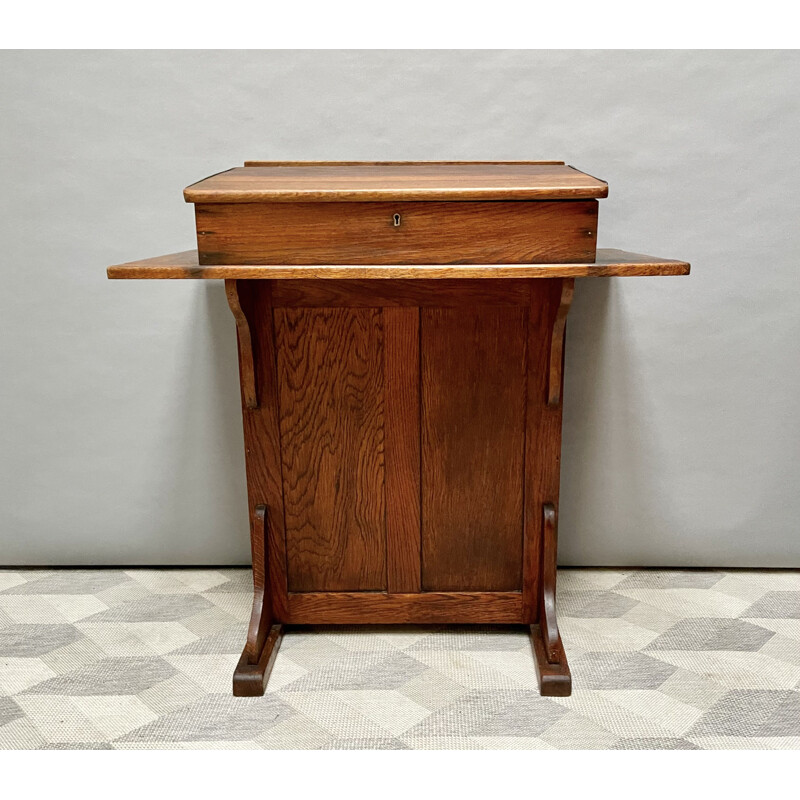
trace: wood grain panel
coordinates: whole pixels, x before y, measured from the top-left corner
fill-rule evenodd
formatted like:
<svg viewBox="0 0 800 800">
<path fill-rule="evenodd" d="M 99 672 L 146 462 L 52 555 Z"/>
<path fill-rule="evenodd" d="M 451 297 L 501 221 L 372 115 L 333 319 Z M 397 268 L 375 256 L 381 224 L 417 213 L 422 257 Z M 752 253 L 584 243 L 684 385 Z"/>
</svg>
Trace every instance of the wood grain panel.
<svg viewBox="0 0 800 800">
<path fill-rule="evenodd" d="M 385 330 L 386 440 L 385 460 L 386 477 L 387 583 L 389 592 L 419 592 L 421 587 L 420 516 L 420 463 L 419 308 L 384 308 L 383 313 Z"/>
<path fill-rule="evenodd" d="M 208 177 L 186 188 L 184 194 L 185 201 L 196 203 L 223 202 L 242 203 L 308 200 L 319 201 L 366 201 L 507 200 L 582 199 L 607 197 L 607 183 L 564 164 L 518 163 L 433 163 L 307 164 L 238 167 Z"/>
<path fill-rule="evenodd" d="M 529 281 L 525 280 L 504 279 L 483 281 L 459 280 L 447 280 L 431 281 L 407 280 L 377 281 L 371 280 L 297 280 L 277 282 L 274 291 L 275 306 L 306 307 L 364 306 L 370 307 L 418 306 L 451 307 L 480 304 L 489 305 L 511 305 L 528 306 L 530 299 Z"/>
<path fill-rule="evenodd" d="M 370 592 L 348 593 L 323 592 L 289 594 L 289 621 L 294 624 L 361 624 L 368 622 L 375 624 L 517 624 L 522 622 L 522 601 L 520 592 L 431 592 L 400 594 L 391 594 Z"/>
<path fill-rule="evenodd" d="M 385 264 L 553 263 L 595 259 L 598 201 L 590 200 L 570 202 L 546 202 L 294 203 L 223 203 L 197 204 L 195 209 L 200 264 Z M 399 215 L 400 225 L 394 223 L 395 215 Z"/>
<path fill-rule="evenodd" d="M 523 509 L 523 464 L 525 419 L 526 309 L 499 307 L 466 307 L 459 309 L 425 309 L 421 310 L 422 474 L 422 516 L 423 588 L 427 590 L 512 590 L 521 588 Z"/>
<path fill-rule="evenodd" d="M 287 582 L 280 435 L 272 314 L 272 281 L 238 280 L 236 289 L 240 308 L 246 319 L 251 333 L 251 345 L 255 371 L 256 395 L 259 399 L 259 408 L 248 408 L 246 389 L 242 385 L 242 406 L 247 484 L 250 516 L 254 582 L 257 591 L 264 578 L 260 572 L 265 561 L 268 565 L 268 588 L 274 620 L 280 621 L 286 613 Z M 265 527 L 261 525 L 257 512 L 261 504 L 266 506 Z M 264 546 L 269 552 L 265 560 Z M 263 543 L 262 530 L 267 538 Z"/>
<path fill-rule="evenodd" d="M 196 249 L 111 266 L 106 269 L 109 279 L 279 279 L 283 280 L 310 279 L 334 280 L 351 279 L 401 279 L 424 280 L 522 278 L 675 276 L 691 274 L 689 262 L 607 248 L 599 248 L 594 261 L 585 263 L 496 265 L 486 264 L 460 265 L 312 265 L 301 266 L 287 265 L 222 265 L 200 266 Z"/>
<path fill-rule="evenodd" d="M 537 623 L 539 618 L 538 599 L 542 594 L 541 577 L 542 561 L 544 557 L 543 536 L 544 504 L 551 503 L 557 514 L 560 479 L 563 370 L 559 376 L 558 402 L 549 405 L 550 362 L 553 331 L 563 338 L 566 330 L 557 324 L 565 287 L 563 279 L 532 281 L 528 351 L 528 368 L 525 488 L 525 524 L 523 574 L 523 597 L 526 622 Z"/>
<path fill-rule="evenodd" d="M 380 309 L 275 309 L 288 567 L 288 582 L 290 591 L 376 590 L 386 588 L 386 535 L 385 530 L 383 329 Z"/>
</svg>

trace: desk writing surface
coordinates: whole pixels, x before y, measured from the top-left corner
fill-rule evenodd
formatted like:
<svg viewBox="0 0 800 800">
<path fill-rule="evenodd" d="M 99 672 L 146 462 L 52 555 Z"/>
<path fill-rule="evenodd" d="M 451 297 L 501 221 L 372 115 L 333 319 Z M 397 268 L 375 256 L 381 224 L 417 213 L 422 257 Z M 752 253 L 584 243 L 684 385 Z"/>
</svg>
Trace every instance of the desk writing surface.
<svg viewBox="0 0 800 800">
<path fill-rule="evenodd" d="M 312 201 L 504 200 L 558 200 L 595 199 L 608 196 L 608 184 L 567 165 L 547 163 L 429 164 L 404 164 L 313 165 L 238 167 L 213 175 L 184 189 L 185 201 L 195 203 L 246 203 L 270 201 Z"/>
<path fill-rule="evenodd" d="M 261 266 L 241 265 L 200 266 L 196 249 L 115 265 L 108 268 L 108 277 L 112 279 L 381 279 L 438 279 L 545 278 L 662 276 L 689 274 L 690 266 L 687 262 L 613 249 L 598 248 L 595 262 L 564 264 L 440 265 L 319 265 L 306 266 L 266 265 Z"/>
</svg>

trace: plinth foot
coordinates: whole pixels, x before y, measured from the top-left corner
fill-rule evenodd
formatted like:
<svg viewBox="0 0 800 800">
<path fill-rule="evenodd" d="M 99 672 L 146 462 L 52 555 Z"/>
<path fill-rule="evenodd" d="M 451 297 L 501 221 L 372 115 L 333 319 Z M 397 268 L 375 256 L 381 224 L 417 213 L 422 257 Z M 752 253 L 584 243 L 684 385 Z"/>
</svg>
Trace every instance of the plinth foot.
<svg viewBox="0 0 800 800">
<path fill-rule="evenodd" d="M 559 643 L 556 654 L 557 661 L 548 660 L 540 625 L 530 625 L 530 631 L 531 643 L 541 695 L 546 696 L 565 697 L 571 695 L 572 684 L 571 675 L 565 654 Z"/>
<path fill-rule="evenodd" d="M 261 654 L 257 663 L 248 663 L 247 647 L 242 655 L 233 674 L 233 696 L 245 697 L 262 696 L 264 692 L 278 652 L 284 629 L 283 624 L 273 624 L 270 629 L 265 641 Z"/>
<path fill-rule="evenodd" d="M 571 696 L 571 676 L 559 632 L 556 615 L 556 587 L 557 567 L 556 563 L 557 541 L 557 512 L 553 503 L 544 503 L 543 508 L 543 540 L 541 564 L 541 578 L 539 588 L 539 624 L 530 625 L 531 642 L 542 696 Z"/>
</svg>

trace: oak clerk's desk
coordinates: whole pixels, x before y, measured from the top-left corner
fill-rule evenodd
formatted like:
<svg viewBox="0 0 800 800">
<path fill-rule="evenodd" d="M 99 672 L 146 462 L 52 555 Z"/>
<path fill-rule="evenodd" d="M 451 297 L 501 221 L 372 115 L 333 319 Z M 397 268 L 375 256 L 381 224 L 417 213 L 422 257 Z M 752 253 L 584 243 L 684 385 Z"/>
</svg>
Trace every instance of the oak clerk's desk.
<svg viewBox="0 0 800 800">
<path fill-rule="evenodd" d="M 572 684 L 554 613 L 565 324 L 576 276 L 687 275 L 690 264 L 613 250 L 596 250 L 597 199 L 607 196 L 607 184 L 559 162 L 475 163 L 251 162 L 187 187 L 184 199 L 195 204 L 198 250 L 110 267 L 109 278 L 222 279 L 237 326 L 255 591 L 247 642 L 233 678 L 234 695 L 262 695 L 286 624 L 421 623 L 517 623 L 529 625 L 542 695 L 569 695 Z"/>
</svg>

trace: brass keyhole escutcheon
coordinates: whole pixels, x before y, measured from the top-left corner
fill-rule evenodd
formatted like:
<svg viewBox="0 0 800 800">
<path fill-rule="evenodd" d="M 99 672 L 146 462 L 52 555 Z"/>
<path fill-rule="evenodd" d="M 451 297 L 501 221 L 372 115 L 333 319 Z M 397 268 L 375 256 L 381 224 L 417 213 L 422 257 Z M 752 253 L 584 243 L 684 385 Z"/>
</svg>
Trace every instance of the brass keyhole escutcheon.
<svg viewBox="0 0 800 800">
<path fill-rule="evenodd" d="M 393 216 L 393 221 L 394 227 L 399 227 L 401 223 L 401 217 L 399 213 L 395 213 Z"/>
</svg>

